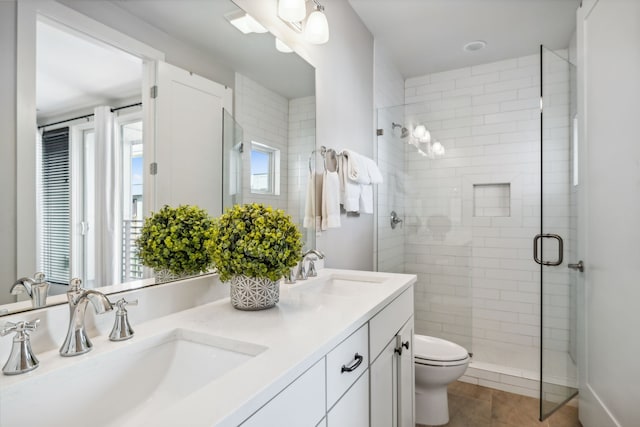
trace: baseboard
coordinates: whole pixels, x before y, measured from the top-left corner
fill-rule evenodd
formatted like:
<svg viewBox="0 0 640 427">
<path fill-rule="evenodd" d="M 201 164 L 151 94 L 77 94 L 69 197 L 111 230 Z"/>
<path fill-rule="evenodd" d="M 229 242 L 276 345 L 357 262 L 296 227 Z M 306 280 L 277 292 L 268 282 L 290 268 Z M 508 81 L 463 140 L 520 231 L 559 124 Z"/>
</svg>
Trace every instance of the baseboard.
<svg viewBox="0 0 640 427">
<path fill-rule="evenodd" d="M 586 387 L 581 388 L 579 392 L 579 417 L 580 421 L 584 427 L 623 427 L 616 420 L 598 396 L 587 383 Z"/>
</svg>

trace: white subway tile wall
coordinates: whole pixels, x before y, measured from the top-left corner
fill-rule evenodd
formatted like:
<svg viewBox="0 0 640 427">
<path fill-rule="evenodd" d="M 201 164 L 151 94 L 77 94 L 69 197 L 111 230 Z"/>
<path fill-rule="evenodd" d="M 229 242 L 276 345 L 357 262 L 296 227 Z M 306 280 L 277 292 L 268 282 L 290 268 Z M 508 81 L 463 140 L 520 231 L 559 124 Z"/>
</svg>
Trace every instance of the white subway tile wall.
<svg viewBox="0 0 640 427">
<path fill-rule="evenodd" d="M 256 82 L 236 72 L 235 87 L 235 116 L 238 123 L 243 128 L 244 150 L 242 157 L 243 161 L 243 203 L 263 203 L 279 209 L 287 209 L 286 197 L 288 185 L 288 153 L 289 101 L 284 97 L 262 86 Z M 280 150 L 280 195 L 255 194 L 251 193 L 250 184 L 251 180 L 250 175 L 251 141 L 267 145 Z"/>
<path fill-rule="evenodd" d="M 416 297 L 416 332 L 452 340 L 474 352 L 474 361 L 538 372 L 540 329 L 540 267 L 532 260 L 532 239 L 540 230 L 540 72 L 538 54 L 488 64 L 411 78 L 405 81 L 405 109 L 397 116 L 404 116 L 403 125 L 424 124 L 446 149 L 444 157 L 430 159 L 417 155 L 414 147 L 403 142 L 405 157 L 403 169 L 389 162 L 402 177 L 394 188 L 380 193 L 388 198 L 404 199 L 405 230 L 404 272 L 417 274 Z M 559 66 L 546 72 L 545 95 L 545 231 L 566 236 L 565 244 L 570 246 L 569 119 L 569 75 Z M 544 306 L 549 316 L 544 331 L 545 346 L 566 353 L 569 345 L 569 283 L 566 263 L 545 272 Z M 378 138 L 382 158 L 397 160 L 399 156 Z M 387 237 L 382 211 L 380 218 L 380 243 Z M 544 246 L 546 259 L 553 259 L 553 244 Z M 383 250 L 379 248 L 379 266 L 383 264 Z M 387 109 L 385 113 L 393 116 L 395 110 Z M 483 184 L 499 184 L 489 188 Z"/>
<path fill-rule="evenodd" d="M 377 109 L 376 127 L 383 130 L 384 135 L 377 137 L 376 160 L 384 178 L 384 183 L 377 185 L 377 242 L 376 247 L 377 271 L 404 272 L 405 236 L 405 229 L 402 225 L 391 230 L 390 221 L 390 212 L 394 211 L 402 218 L 405 212 L 405 191 L 403 187 L 406 180 L 404 168 L 405 160 L 404 146 L 406 139 L 401 139 L 404 122 L 404 79 L 383 47 L 376 41 L 374 48 L 374 61 L 375 101 Z M 401 126 L 393 128 L 393 123 Z"/>
<path fill-rule="evenodd" d="M 290 100 L 262 86 L 256 82 L 236 72 L 235 95 L 236 120 L 243 129 L 245 148 L 243 155 L 243 203 L 263 203 L 272 207 L 286 210 L 303 233 L 303 240 L 313 246 L 315 230 L 303 230 L 302 225 L 305 196 L 309 177 L 308 168 L 308 159 L 315 146 L 316 114 L 315 95 Z M 253 194 L 250 190 L 250 141 L 258 142 L 280 150 L 280 195 Z"/>
</svg>

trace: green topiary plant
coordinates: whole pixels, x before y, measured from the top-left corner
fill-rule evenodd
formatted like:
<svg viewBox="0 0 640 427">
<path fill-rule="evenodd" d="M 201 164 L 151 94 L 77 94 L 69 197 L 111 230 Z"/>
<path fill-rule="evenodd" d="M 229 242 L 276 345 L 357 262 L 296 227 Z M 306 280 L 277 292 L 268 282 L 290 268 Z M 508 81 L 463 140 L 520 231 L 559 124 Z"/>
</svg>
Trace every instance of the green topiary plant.
<svg viewBox="0 0 640 427">
<path fill-rule="evenodd" d="M 139 237 L 136 242 L 140 257 L 144 265 L 158 270 L 166 270 L 176 275 L 193 275 L 208 271 L 212 266 L 211 254 L 206 249 L 205 244 L 211 238 L 213 221 L 206 211 L 195 206 L 183 205 L 172 207 L 165 205 L 161 210 L 146 218 Z"/>
<path fill-rule="evenodd" d="M 220 275 L 221 281 L 227 281 L 233 276 L 242 275 L 258 278 L 267 278 L 273 281 L 277 281 L 299 262 L 302 247 L 301 234 L 289 215 L 282 210 L 276 210 L 260 204 L 235 205 L 214 221 L 211 238 L 207 244 L 212 260 Z"/>
</svg>

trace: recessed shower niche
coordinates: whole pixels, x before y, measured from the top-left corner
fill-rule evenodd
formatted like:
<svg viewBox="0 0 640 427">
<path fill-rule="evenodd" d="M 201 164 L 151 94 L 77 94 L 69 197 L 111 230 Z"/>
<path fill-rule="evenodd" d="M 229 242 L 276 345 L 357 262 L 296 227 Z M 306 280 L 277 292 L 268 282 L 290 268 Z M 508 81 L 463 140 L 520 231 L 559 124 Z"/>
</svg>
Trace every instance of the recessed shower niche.
<svg viewBox="0 0 640 427">
<path fill-rule="evenodd" d="M 511 216 L 511 187 L 510 183 L 497 183 L 493 184 L 473 184 L 474 217 L 507 217 Z"/>
</svg>

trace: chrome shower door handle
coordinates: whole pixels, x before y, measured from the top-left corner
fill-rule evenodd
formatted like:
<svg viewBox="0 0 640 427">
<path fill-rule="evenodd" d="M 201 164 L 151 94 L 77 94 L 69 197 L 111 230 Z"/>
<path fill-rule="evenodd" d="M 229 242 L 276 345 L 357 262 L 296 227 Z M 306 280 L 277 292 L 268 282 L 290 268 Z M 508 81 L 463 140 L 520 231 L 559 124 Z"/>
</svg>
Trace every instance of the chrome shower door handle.
<svg viewBox="0 0 640 427">
<path fill-rule="evenodd" d="M 547 233 L 545 234 L 539 234 L 534 237 L 533 242 L 533 257 L 536 263 L 541 265 L 552 266 L 557 266 L 562 264 L 563 260 L 563 241 L 562 237 L 556 234 Z M 543 261 L 539 258 L 538 253 L 538 241 L 543 238 L 552 238 L 558 240 L 558 259 L 555 261 Z"/>
</svg>

